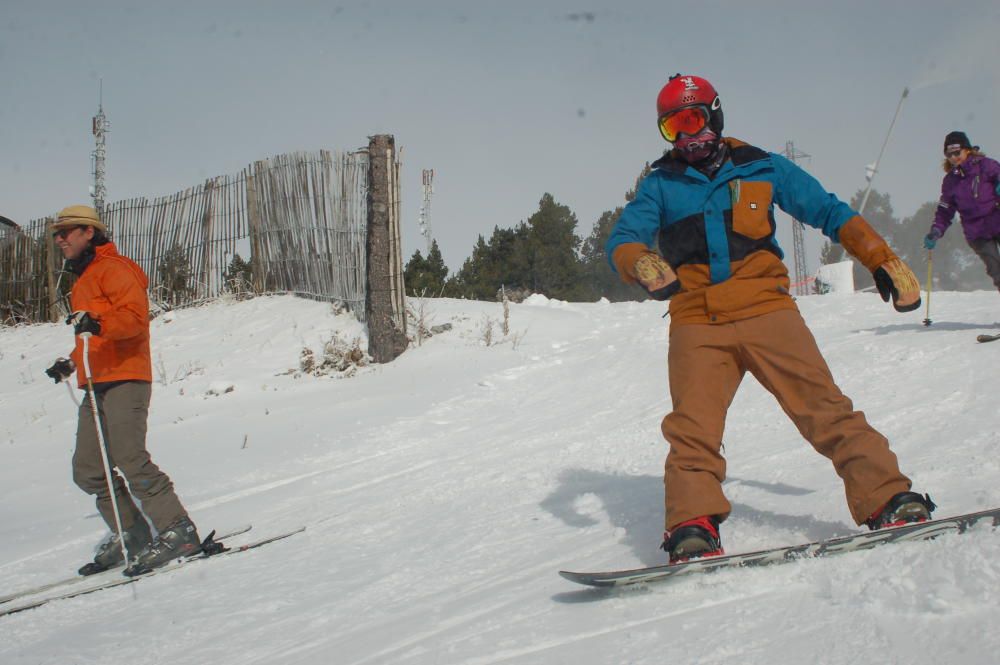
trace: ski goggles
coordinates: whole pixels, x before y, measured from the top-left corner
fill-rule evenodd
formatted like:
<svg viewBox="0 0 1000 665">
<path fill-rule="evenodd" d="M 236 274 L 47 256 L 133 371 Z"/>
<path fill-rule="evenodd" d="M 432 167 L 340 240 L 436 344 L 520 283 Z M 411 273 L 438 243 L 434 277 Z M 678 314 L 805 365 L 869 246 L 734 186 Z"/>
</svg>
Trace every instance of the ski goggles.
<svg viewBox="0 0 1000 665">
<path fill-rule="evenodd" d="M 706 106 L 701 105 L 683 108 L 660 117 L 658 121 L 659 130 L 664 139 L 672 143 L 676 141 L 682 133 L 691 136 L 697 135 L 706 127 L 709 121 L 709 112 Z"/>
</svg>

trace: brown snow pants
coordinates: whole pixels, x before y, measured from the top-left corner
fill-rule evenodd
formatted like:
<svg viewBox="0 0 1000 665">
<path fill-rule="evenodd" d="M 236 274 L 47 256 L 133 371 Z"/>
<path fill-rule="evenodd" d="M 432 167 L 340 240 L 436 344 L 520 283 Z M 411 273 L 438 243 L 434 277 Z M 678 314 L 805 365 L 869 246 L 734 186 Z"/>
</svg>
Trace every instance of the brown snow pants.
<svg viewBox="0 0 1000 665">
<path fill-rule="evenodd" d="M 720 486 L 726 475 L 726 463 L 720 452 L 727 411 L 747 370 L 776 398 L 806 440 L 821 454 L 830 459 L 844 483 L 849 509 L 856 523 L 861 524 L 896 493 L 910 489 L 911 482 L 901 471 L 885 437 L 873 429 L 836 385 L 828 367 L 798 310 L 788 309 L 726 324 L 688 324 L 671 328 L 668 358 L 670 388 L 674 410 L 663 419 L 661 429 L 670 446 L 665 465 L 666 529 L 698 516 L 715 515 L 724 520 L 732 509 Z"/>
<path fill-rule="evenodd" d="M 143 510 L 159 532 L 187 514 L 174 491 L 171 479 L 152 462 L 145 443 L 148 410 L 151 394 L 151 383 L 138 381 L 123 381 L 95 385 L 95 393 L 112 471 L 114 487 L 123 528 L 127 529 L 143 517 L 129 493 L 116 467 L 127 480 L 132 493 L 141 502 Z M 96 496 L 97 509 L 111 530 L 116 531 L 114 514 L 107 483 L 89 396 L 85 395 L 80 407 L 75 451 L 72 464 L 74 482 L 85 492 Z"/>
</svg>

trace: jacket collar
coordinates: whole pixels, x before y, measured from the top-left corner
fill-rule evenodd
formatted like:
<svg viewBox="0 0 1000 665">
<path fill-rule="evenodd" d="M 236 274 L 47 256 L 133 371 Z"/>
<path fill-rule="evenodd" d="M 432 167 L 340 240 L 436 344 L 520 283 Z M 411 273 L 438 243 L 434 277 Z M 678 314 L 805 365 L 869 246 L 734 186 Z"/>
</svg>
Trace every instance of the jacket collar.
<svg viewBox="0 0 1000 665">
<path fill-rule="evenodd" d="M 728 153 L 723 163 L 715 175 L 724 172 L 730 164 L 735 167 L 739 167 L 759 161 L 768 159 L 769 155 L 766 151 L 731 137 L 723 137 L 723 141 L 728 149 Z M 702 180 L 709 180 L 706 176 L 679 157 L 678 151 L 673 149 L 668 151 L 651 165 L 651 169 L 660 169 L 669 173 L 686 174 Z"/>
<path fill-rule="evenodd" d="M 971 173 L 974 173 L 979 171 L 981 167 L 982 155 L 971 155 L 961 165 L 954 167 L 951 171 L 951 173 L 960 177 L 963 177 Z"/>
<path fill-rule="evenodd" d="M 78 276 L 82 275 L 89 265 L 97 259 L 118 255 L 116 246 L 111 241 L 98 246 L 88 246 L 77 260 L 66 260 L 67 270 Z"/>
</svg>

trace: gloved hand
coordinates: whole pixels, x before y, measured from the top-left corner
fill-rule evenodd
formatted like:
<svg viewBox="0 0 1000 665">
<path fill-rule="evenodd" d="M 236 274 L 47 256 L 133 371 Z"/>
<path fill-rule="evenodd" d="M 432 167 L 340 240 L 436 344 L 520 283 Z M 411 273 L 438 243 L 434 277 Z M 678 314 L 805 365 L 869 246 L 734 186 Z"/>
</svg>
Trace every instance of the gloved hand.
<svg viewBox="0 0 1000 665">
<path fill-rule="evenodd" d="M 925 237 L 923 242 L 925 249 L 929 250 L 933 250 L 936 245 L 936 241 L 942 237 L 942 233 L 936 228 L 932 227 L 929 233 Z"/>
<path fill-rule="evenodd" d="M 91 317 L 89 313 L 85 311 L 78 311 L 71 314 L 66 320 L 66 325 L 74 325 L 74 334 L 79 335 L 85 333 L 89 333 L 93 335 L 100 335 L 101 331 L 101 326 L 99 321 Z"/>
<path fill-rule="evenodd" d="M 644 253 L 636 262 L 634 266 L 635 277 L 652 298 L 661 301 L 668 300 L 682 288 L 676 275 L 664 259 L 655 253 Z"/>
<path fill-rule="evenodd" d="M 45 371 L 45 374 L 52 378 L 57 384 L 69 378 L 75 370 L 75 365 L 70 359 L 61 357 L 56 360 L 52 366 Z"/>
<path fill-rule="evenodd" d="M 883 300 L 887 303 L 891 297 L 895 309 L 900 312 L 907 312 L 912 311 L 920 307 L 921 302 L 919 282 L 910 268 L 901 260 L 897 258 L 884 263 L 873 272 L 876 287 Z"/>
</svg>

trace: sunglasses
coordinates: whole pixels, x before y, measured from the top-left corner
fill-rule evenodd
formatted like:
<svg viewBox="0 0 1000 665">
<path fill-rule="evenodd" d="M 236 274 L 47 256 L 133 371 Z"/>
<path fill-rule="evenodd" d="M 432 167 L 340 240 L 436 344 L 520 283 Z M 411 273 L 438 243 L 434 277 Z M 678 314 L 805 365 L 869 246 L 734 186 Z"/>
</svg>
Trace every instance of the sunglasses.
<svg viewBox="0 0 1000 665">
<path fill-rule="evenodd" d="M 960 156 L 962 151 L 960 150 L 953 150 L 955 151 L 950 151 L 945 153 L 946 158 L 952 158 Z"/>
<path fill-rule="evenodd" d="M 65 239 L 74 231 L 83 228 L 80 226 L 73 226 L 75 227 L 64 228 L 57 230 L 53 232 L 53 239 Z"/>
<path fill-rule="evenodd" d="M 709 112 L 705 106 L 695 106 L 682 109 L 660 117 L 658 121 L 659 130 L 664 139 L 672 143 L 676 141 L 682 133 L 691 136 L 696 135 L 704 129 L 709 120 Z"/>
</svg>

